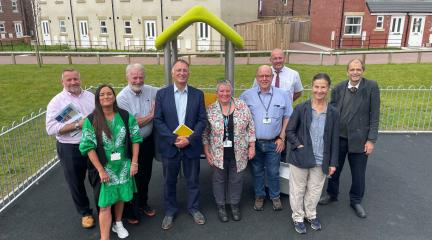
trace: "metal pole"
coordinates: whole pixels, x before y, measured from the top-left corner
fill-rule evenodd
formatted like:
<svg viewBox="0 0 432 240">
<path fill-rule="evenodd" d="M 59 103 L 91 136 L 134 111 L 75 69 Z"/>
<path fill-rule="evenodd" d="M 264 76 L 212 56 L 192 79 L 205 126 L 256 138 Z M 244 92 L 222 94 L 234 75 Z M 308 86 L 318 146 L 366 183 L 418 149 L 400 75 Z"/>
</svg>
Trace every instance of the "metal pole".
<svg viewBox="0 0 432 240">
<path fill-rule="evenodd" d="M 166 85 L 170 85 L 172 83 L 171 74 L 171 53 L 170 43 L 168 41 L 165 45 L 164 50 L 164 60 L 165 78 L 165 83 Z"/>
<path fill-rule="evenodd" d="M 225 48 L 226 54 L 225 59 L 225 63 L 226 73 L 225 71 L 226 80 L 230 81 L 233 88 L 234 90 L 234 54 L 235 56 L 234 48 L 233 44 L 228 40 L 226 40 L 225 43 Z"/>
<path fill-rule="evenodd" d="M 171 42 L 172 51 L 171 60 L 171 64 L 175 64 L 174 63 L 178 58 L 178 52 L 177 43 L 177 39 L 173 39 Z"/>
</svg>

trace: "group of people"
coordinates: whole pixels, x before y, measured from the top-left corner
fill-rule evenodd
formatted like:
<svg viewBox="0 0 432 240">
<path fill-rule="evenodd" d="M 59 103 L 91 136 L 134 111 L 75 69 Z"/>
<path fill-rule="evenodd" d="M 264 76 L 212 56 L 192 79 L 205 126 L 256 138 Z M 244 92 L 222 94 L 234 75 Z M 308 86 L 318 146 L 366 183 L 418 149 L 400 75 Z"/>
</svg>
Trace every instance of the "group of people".
<svg viewBox="0 0 432 240">
<path fill-rule="evenodd" d="M 347 66 L 348 80 L 339 83 L 332 91 L 330 103 L 327 98 L 331 84 L 330 77 L 324 73 L 315 74 L 311 83 L 312 89 L 310 99 L 298 104 L 293 111 L 293 102 L 301 96 L 303 89 L 298 72 L 284 66 L 285 58 L 282 49 L 276 49 L 271 52 L 270 65 L 258 66 L 253 87 L 243 92 L 238 99 L 233 96 L 233 87 L 229 81 L 220 81 L 216 87 L 216 101 L 205 108 L 204 92 L 189 85 L 189 63 L 180 59 L 174 63 L 171 72 L 173 84 L 160 89 L 144 84 L 145 70 L 141 64 L 129 64 L 126 69 L 127 86 L 117 95 L 111 86 L 105 84 L 98 87 L 94 94 L 81 88 L 80 75 L 77 69 L 65 69 L 60 79 L 64 89 L 48 103 L 46 118 L 47 133 L 57 137 L 57 152 L 75 206 L 82 218 L 82 227 L 90 228 L 96 225 L 83 182 L 87 172 L 93 190 L 98 213 L 101 239 L 109 239 L 110 229 L 121 238 L 126 238 L 129 234 L 121 221 L 125 217 L 129 224 L 139 224 L 142 214 L 152 217 L 157 213 L 148 203 L 148 187 L 151 176 L 153 159 L 157 150 L 162 159 L 164 217 L 161 226 L 165 231 L 173 227 L 175 217 L 179 209 L 177 201 L 177 180 L 182 169 L 187 188 L 187 209 L 196 224 L 205 224 L 206 218 L 199 206 L 200 189 L 199 180 L 201 154 L 204 153 L 213 174 L 212 183 L 218 218 L 222 222 L 241 220 L 240 204 L 245 171 L 249 163 L 252 172 L 255 198 L 253 209 L 263 212 L 267 195 L 275 212 L 283 209 L 280 197 L 279 174 L 280 162 L 288 159 L 290 172 L 289 181 L 289 197 L 295 231 L 306 234 L 306 221 L 315 230 L 321 229 L 321 224 L 316 212 L 317 204 L 327 204 L 338 200 L 340 174 L 347 156 L 351 170 L 352 182 L 350 193 L 350 204 L 359 217 L 366 218 L 366 212 L 361 203 L 365 189 L 365 175 L 367 159 L 374 149 L 378 131 L 380 98 L 377 82 L 362 77 L 366 66 L 358 59 L 351 60 Z M 73 121 L 62 121 L 60 117 L 71 104 L 80 117 Z M 190 133 L 185 135 L 177 132 L 180 126 L 189 128 Z M 321 197 L 322 189 L 328 177 L 327 193 Z"/>
</svg>

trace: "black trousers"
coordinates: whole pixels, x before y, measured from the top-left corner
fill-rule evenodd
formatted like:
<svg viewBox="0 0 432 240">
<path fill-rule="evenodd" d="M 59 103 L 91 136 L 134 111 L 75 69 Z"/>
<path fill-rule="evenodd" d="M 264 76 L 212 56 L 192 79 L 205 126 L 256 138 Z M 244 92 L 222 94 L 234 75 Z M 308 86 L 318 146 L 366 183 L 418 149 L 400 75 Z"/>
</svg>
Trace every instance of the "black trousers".
<svg viewBox="0 0 432 240">
<path fill-rule="evenodd" d="M 137 174 L 135 175 L 135 179 L 137 186 L 138 192 L 134 194 L 133 199 L 129 202 L 125 204 L 125 215 L 127 218 L 138 219 L 140 218 L 139 212 L 139 208 L 146 206 L 148 201 L 148 188 L 152 173 L 153 160 L 155 153 L 155 147 L 153 135 L 152 133 L 150 136 L 146 137 L 140 145 L 138 160 L 139 165 Z"/>
<path fill-rule="evenodd" d="M 340 138 L 339 147 L 339 154 L 338 161 L 339 165 L 336 170 L 336 171 L 328 181 L 327 192 L 331 197 L 337 198 L 339 191 L 340 174 L 342 172 L 346 157 L 348 154 L 348 160 L 351 172 L 352 182 L 350 192 L 349 191 L 351 204 L 356 204 L 361 202 L 363 198 L 365 190 L 365 178 L 366 168 L 368 156 L 363 153 L 352 153 L 348 152 L 348 142 L 346 138 Z"/>
<path fill-rule="evenodd" d="M 86 175 L 88 156 L 82 156 L 79 150 L 79 144 L 68 144 L 57 142 L 57 154 L 60 160 L 61 166 L 62 166 L 65 178 L 72 196 L 73 201 L 77 211 L 83 216 L 92 214 L 92 210 L 89 205 L 89 201 L 85 187 L 84 183 Z"/>
</svg>

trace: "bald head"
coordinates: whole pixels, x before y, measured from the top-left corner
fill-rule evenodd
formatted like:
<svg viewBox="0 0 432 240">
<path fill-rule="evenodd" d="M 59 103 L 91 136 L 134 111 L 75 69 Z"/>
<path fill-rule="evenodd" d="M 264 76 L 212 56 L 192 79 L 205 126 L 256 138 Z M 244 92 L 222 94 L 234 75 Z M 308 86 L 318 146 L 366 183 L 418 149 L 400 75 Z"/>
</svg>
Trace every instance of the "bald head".
<svg viewBox="0 0 432 240">
<path fill-rule="evenodd" d="M 261 91 L 265 91 L 265 92 L 269 90 L 271 85 L 273 76 L 272 73 L 270 66 L 266 65 L 263 65 L 259 66 L 256 72 L 256 80 L 261 90 Z"/>
<path fill-rule="evenodd" d="M 280 70 L 284 67 L 285 57 L 284 53 L 282 49 L 276 48 L 271 53 L 270 61 L 272 65 L 275 70 Z"/>
</svg>

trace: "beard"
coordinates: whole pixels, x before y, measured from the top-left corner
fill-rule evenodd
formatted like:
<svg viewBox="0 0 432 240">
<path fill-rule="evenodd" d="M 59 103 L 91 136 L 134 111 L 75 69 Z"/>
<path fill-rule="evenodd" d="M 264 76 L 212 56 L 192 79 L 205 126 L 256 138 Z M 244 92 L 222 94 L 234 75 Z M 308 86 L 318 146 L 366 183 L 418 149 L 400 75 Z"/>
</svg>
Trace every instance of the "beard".
<svg viewBox="0 0 432 240">
<path fill-rule="evenodd" d="M 133 91 L 139 93 L 137 92 L 141 92 L 141 90 L 143 86 L 144 85 L 134 85 L 130 84 L 130 87 Z"/>
<path fill-rule="evenodd" d="M 73 94 L 77 94 L 81 93 L 81 87 L 79 86 L 72 86 L 68 88 L 67 91 Z"/>
</svg>

